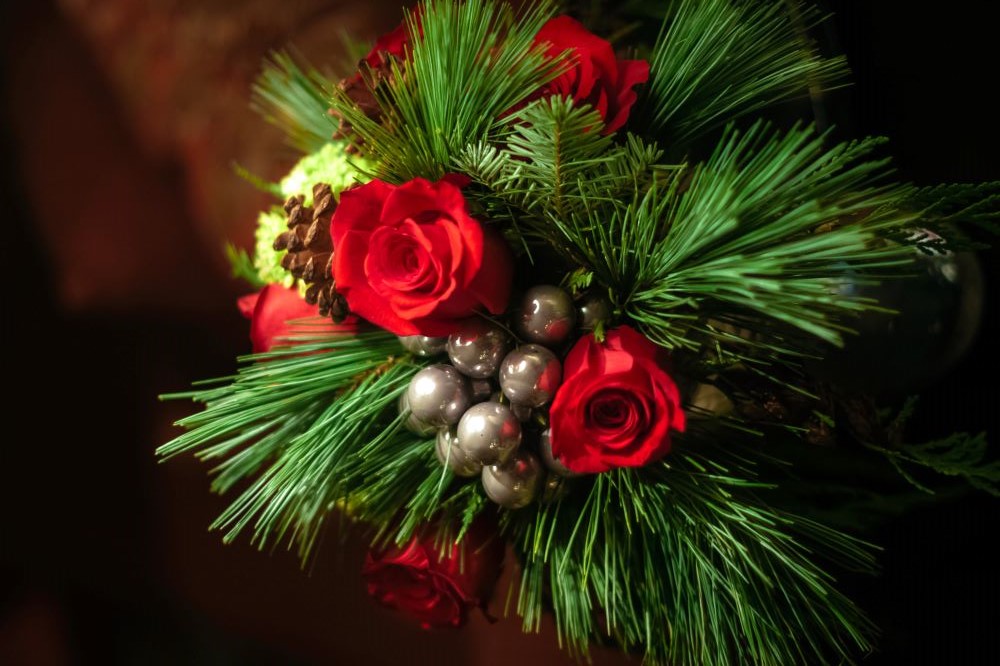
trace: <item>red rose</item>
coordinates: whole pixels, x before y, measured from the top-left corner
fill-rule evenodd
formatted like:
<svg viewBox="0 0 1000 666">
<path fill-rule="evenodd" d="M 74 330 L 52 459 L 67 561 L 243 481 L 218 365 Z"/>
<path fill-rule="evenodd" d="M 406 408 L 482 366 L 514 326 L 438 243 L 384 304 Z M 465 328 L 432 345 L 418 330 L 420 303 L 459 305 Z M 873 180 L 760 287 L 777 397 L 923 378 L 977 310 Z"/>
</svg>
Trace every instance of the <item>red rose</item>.
<svg viewBox="0 0 1000 666">
<path fill-rule="evenodd" d="M 403 548 L 393 546 L 379 551 L 370 551 L 366 557 L 362 574 L 367 583 L 368 593 L 384 606 L 400 611 L 418 621 L 425 628 L 449 626 L 458 627 L 466 621 L 469 609 L 486 606 L 499 575 L 504 553 L 503 543 L 494 531 L 480 523 L 475 523 L 460 545 L 454 545 L 444 558 L 439 557 L 439 550 L 430 538 L 422 539 L 415 537 Z"/>
<path fill-rule="evenodd" d="M 377 69 L 387 63 L 386 55 L 403 60 L 410 44 L 410 37 L 405 21 L 392 31 L 379 37 L 371 50 L 362 60 L 373 69 Z"/>
<path fill-rule="evenodd" d="M 568 16 L 558 16 L 548 21 L 534 38 L 537 44 L 548 43 L 547 55 L 553 58 L 568 50 L 574 51 L 570 60 L 571 68 L 543 88 L 542 95 L 563 95 L 571 97 L 577 102 L 589 104 L 599 112 L 604 120 L 606 134 L 613 133 L 625 124 L 631 108 L 637 97 L 634 87 L 647 81 L 649 77 L 649 63 L 643 60 L 629 60 L 617 59 L 610 43 L 589 32 L 581 23 Z"/>
<path fill-rule="evenodd" d="M 592 333 L 578 341 L 564 361 L 564 381 L 557 392 L 550 411 L 552 454 L 569 469 L 578 473 L 600 473 L 614 468 L 642 466 L 666 456 L 670 449 L 670 428 L 684 431 L 685 419 L 677 386 L 664 369 L 662 358 L 663 350 L 630 327 L 622 326 L 608 332 L 604 343 L 598 343 Z"/>
<path fill-rule="evenodd" d="M 435 183 L 418 178 L 397 187 L 378 180 L 344 191 L 332 218 L 331 233 L 335 250 L 333 273 L 338 292 L 344 296 L 352 312 L 398 335 L 444 336 L 455 331 L 461 321 L 482 307 L 494 314 L 501 314 L 507 306 L 512 276 L 512 258 L 500 233 L 486 229 L 469 215 L 465 200 L 453 175 Z"/>
<path fill-rule="evenodd" d="M 277 344 L 282 344 L 281 338 L 285 338 L 295 333 L 306 333 L 332 331 L 349 331 L 355 328 L 354 324 L 349 320 L 339 325 L 334 325 L 326 318 L 318 318 L 318 306 L 307 304 L 296 289 L 283 287 L 277 284 L 271 284 L 266 286 L 259 292 L 241 297 L 238 301 L 238 306 L 242 314 L 251 321 L 251 338 L 254 353 L 268 352 Z M 316 325 L 294 329 L 290 322 L 304 319 L 316 316 Z"/>
</svg>

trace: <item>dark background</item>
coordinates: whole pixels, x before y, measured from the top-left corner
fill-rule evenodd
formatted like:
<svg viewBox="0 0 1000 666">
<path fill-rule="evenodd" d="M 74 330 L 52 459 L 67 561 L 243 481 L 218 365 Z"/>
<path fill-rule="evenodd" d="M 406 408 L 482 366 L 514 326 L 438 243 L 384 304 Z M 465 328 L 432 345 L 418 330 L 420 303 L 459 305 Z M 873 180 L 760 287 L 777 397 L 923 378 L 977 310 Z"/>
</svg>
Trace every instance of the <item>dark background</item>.
<svg viewBox="0 0 1000 666">
<path fill-rule="evenodd" d="M 0 14 L 2 40 L 0 166 L 3 268 L 2 327 L 5 430 L 0 467 L 0 664 L 98 664 L 453 663 L 571 663 L 559 654 L 551 624 L 538 636 L 521 636 L 514 619 L 490 626 L 477 617 L 464 632 L 427 634 L 369 604 L 357 574 L 364 546 L 350 539 L 342 554 L 331 544 L 311 576 L 300 573 L 291 555 L 258 553 L 243 540 L 227 548 L 204 529 L 225 503 L 207 492 L 206 467 L 188 458 L 157 466 L 151 451 L 173 434 L 169 424 L 190 407 L 156 402 L 156 394 L 232 370 L 234 352 L 247 350 L 246 326 L 232 305 L 240 286 L 228 280 L 219 247 L 227 237 L 247 245 L 262 197 L 231 174 L 232 159 L 267 177 L 280 176 L 292 157 L 246 107 L 249 83 L 265 50 L 293 41 L 316 62 L 338 56 L 337 29 L 373 35 L 397 23 L 395 2 L 48 0 L 5 5 Z M 922 10 L 900 3 L 828 2 L 837 15 L 818 35 L 823 43 L 848 55 L 856 85 L 827 98 L 827 110 L 844 135 L 889 135 L 901 178 L 919 183 L 1000 180 L 995 105 L 996 64 L 994 24 L 985 4 L 964 1 Z M 870 537 L 884 547 L 882 577 L 844 583 L 884 630 L 879 652 L 869 664 L 991 664 L 1000 661 L 999 501 L 971 494 L 918 509 L 883 525 Z M 914 424 L 916 440 L 960 429 L 1000 433 L 1000 396 L 991 363 L 998 334 L 997 249 L 982 253 L 986 311 L 975 345 L 959 364 L 927 388 Z M 621 663 L 619 657 L 601 651 L 597 663 Z"/>
</svg>

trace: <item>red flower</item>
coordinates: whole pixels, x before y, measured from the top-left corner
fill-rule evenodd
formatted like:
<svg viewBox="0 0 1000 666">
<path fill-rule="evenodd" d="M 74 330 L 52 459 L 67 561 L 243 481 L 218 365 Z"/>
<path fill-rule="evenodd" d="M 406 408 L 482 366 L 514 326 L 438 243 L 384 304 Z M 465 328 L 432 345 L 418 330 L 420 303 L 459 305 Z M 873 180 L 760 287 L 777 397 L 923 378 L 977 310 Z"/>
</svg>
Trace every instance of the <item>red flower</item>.
<svg viewBox="0 0 1000 666">
<path fill-rule="evenodd" d="M 649 77 L 649 63 L 643 60 L 627 60 L 617 59 L 610 43 L 587 31 L 585 27 L 573 18 L 563 15 L 549 20 L 535 37 L 535 43 L 548 43 L 547 55 L 553 58 L 568 50 L 573 50 L 570 69 L 543 87 L 542 96 L 563 95 L 571 97 L 577 102 L 589 104 L 599 112 L 604 120 L 606 134 L 613 133 L 623 126 L 637 97 L 634 87 L 647 81 Z"/>
<path fill-rule="evenodd" d="M 377 69 L 387 63 L 386 55 L 400 59 L 404 59 L 410 44 L 410 36 L 405 22 L 399 25 L 396 29 L 379 37 L 370 51 L 362 60 L 373 69 Z"/>
<path fill-rule="evenodd" d="M 442 559 L 432 539 L 413 538 L 405 547 L 392 547 L 367 553 L 362 573 L 367 583 L 368 593 L 384 606 L 400 611 L 418 621 L 423 628 L 451 626 L 459 627 L 466 621 L 469 609 L 486 607 L 499 575 L 504 553 L 503 542 L 487 524 L 480 522 L 473 525 L 460 545 L 455 545 Z"/>
<path fill-rule="evenodd" d="M 254 353 L 267 352 L 277 344 L 284 344 L 280 339 L 296 333 L 308 333 L 330 331 L 353 331 L 356 325 L 350 320 L 336 326 L 327 319 L 318 319 L 318 306 L 307 304 L 296 289 L 283 287 L 277 284 L 269 284 L 257 293 L 244 296 L 238 299 L 238 306 L 242 314 L 252 322 L 250 335 Z M 315 316 L 317 325 L 295 329 L 289 322 L 304 319 Z"/>
<path fill-rule="evenodd" d="M 506 309 L 512 277 L 512 258 L 503 238 L 470 216 L 455 175 L 434 183 L 418 178 L 397 187 L 378 180 L 344 191 L 331 221 L 331 233 L 335 250 L 333 272 L 338 292 L 344 296 L 352 312 L 398 335 L 445 336 L 456 330 L 460 322 L 482 306 L 495 315 Z"/>
<path fill-rule="evenodd" d="M 592 334 L 580 339 L 570 352 L 564 364 L 564 380 L 557 392 L 550 411 L 552 453 L 570 470 L 580 473 L 600 473 L 614 468 L 642 466 L 661 458 L 671 450 L 670 429 L 684 431 L 685 419 L 677 386 L 664 369 L 661 358 L 663 350 L 627 325 L 608 332 L 604 343 L 598 343 Z"/>
</svg>

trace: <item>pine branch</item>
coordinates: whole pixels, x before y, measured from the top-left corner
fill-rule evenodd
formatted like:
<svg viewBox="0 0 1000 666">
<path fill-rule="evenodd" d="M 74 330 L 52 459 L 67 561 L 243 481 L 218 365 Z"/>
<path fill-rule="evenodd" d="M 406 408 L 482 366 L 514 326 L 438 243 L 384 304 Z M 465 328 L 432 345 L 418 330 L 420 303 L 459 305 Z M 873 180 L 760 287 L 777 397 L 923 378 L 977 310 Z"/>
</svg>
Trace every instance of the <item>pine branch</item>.
<svg viewBox="0 0 1000 666">
<path fill-rule="evenodd" d="M 253 87 L 252 106 L 269 122 L 282 130 L 290 144 L 305 154 L 313 153 L 329 142 L 336 127 L 329 115 L 329 96 L 336 87 L 335 83 L 316 70 L 304 65 L 300 66 L 295 58 L 284 52 L 273 52 L 269 61 L 265 61 L 263 69 Z"/>
<path fill-rule="evenodd" d="M 817 12 L 796 2 L 727 0 L 679 0 L 672 4 L 650 59 L 651 77 L 638 116 L 646 120 L 648 132 L 672 147 L 684 144 L 708 131 L 777 103 L 806 95 L 812 90 L 827 88 L 840 82 L 848 72 L 844 58 L 822 59 L 803 34 L 822 20 Z"/>
<path fill-rule="evenodd" d="M 899 210 L 907 189 L 878 183 L 886 171 L 886 161 L 862 161 L 878 143 L 875 139 L 826 148 L 811 128 L 796 128 L 780 136 L 759 122 L 744 134 L 729 129 L 709 161 L 695 168 L 686 191 L 673 196 L 650 190 L 651 201 L 635 210 L 640 224 L 666 229 L 664 238 L 652 247 L 626 309 L 650 337 L 668 346 L 684 345 L 693 311 L 738 328 L 757 319 L 756 335 L 765 339 L 772 330 L 780 337 L 793 329 L 832 344 L 840 344 L 845 327 L 843 317 L 876 307 L 876 303 L 855 297 L 842 287 L 877 272 L 896 269 L 913 261 L 909 249 L 881 240 L 884 234 L 909 222 L 914 216 Z"/>
<path fill-rule="evenodd" d="M 409 59 L 393 63 L 389 82 L 376 87 L 374 94 L 383 116 L 379 121 L 372 120 L 341 91 L 334 92 L 332 104 L 362 140 L 367 156 L 377 162 L 374 175 L 394 183 L 417 177 L 436 179 L 448 171 L 455 157 L 471 143 L 495 138 L 509 122 L 503 117 L 523 101 L 527 91 L 536 90 L 562 70 L 563 59 L 547 60 L 541 47 L 533 45 L 534 36 L 554 11 L 551 1 L 539 2 L 516 17 L 509 4 L 483 0 L 456 3 L 449 0 L 428 0 L 420 11 L 419 27 L 413 13 L 406 18 L 413 38 Z"/>
<path fill-rule="evenodd" d="M 412 449 L 413 436 L 403 432 L 395 413 L 396 399 L 419 367 L 403 355 L 396 337 L 383 332 L 366 332 L 355 335 L 318 335 L 303 328 L 289 346 L 243 359 L 252 363 L 221 384 L 163 398 L 189 398 L 206 405 L 206 409 L 177 423 L 189 430 L 157 451 L 164 458 L 189 452 L 208 460 L 220 460 L 212 489 L 223 494 L 245 479 L 257 477 L 212 526 L 225 531 L 224 540 L 230 541 L 252 524 L 255 542 L 262 548 L 285 539 L 296 544 L 303 561 L 308 558 L 332 509 L 339 504 L 346 506 L 369 481 L 357 469 L 358 451 Z"/>
<path fill-rule="evenodd" d="M 857 570 L 870 571 L 873 565 L 869 547 L 843 534 L 768 507 L 754 496 L 764 486 L 739 470 L 743 463 L 724 462 L 722 455 L 687 437 L 681 450 L 670 457 L 667 464 L 641 470 L 622 469 L 594 477 L 589 492 L 578 487 L 563 501 L 505 515 L 505 525 L 521 554 L 523 571 L 517 608 L 528 630 L 536 630 L 546 597 L 550 597 L 560 637 L 571 651 L 585 655 L 594 636 L 607 635 L 626 648 L 643 652 L 648 663 L 677 665 L 831 663 L 850 659 L 855 650 L 868 650 L 871 625 L 854 605 L 837 591 L 835 581 L 823 570 L 817 556 Z"/>
</svg>

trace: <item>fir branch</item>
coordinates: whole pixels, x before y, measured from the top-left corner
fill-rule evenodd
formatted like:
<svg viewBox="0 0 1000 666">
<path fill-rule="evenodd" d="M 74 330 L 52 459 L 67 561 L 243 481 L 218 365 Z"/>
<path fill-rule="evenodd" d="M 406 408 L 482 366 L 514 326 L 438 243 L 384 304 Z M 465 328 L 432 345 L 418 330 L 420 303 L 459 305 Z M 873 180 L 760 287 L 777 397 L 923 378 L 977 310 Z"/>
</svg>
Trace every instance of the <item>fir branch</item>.
<svg viewBox="0 0 1000 666">
<path fill-rule="evenodd" d="M 817 12 L 796 2 L 728 0 L 679 0 L 672 4 L 650 58 L 651 78 L 637 116 L 646 120 L 648 133 L 661 138 L 667 146 L 683 145 L 707 131 L 777 103 L 806 95 L 809 91 L 827 88 L 840 82 L 848 72 L 844 58 L 823 59 L 802 34 L 822 20 Z"/>
<path fill-rule="evenodd" d="M 753 490 L 765 487 L 738 470 L 742 463 L 728 463 L 716 453 L 698 452 L 687 437 L 684 451 L 673 454 L 668 463 L 639 470 L 621 469 L 594 477 L 589 492 L 579 490 L 559 502 L 505 515 L 505 525 L 521 554 L 523 571 L 517 608 L 528 630 L 536 630 L 546 596 L 550 596 L 560 637 L 571 651 L 585 655 L 594 636 L 607 635 L 627 649 L 639 649 L 650 664 L 699 665 L 815 663 L 837 663 L 868 647 L 872 627 L 857 608 L 837 591 L 835 580 L 823 570 L 817 556 L 866 572 L 874 566 L 868 545 L 802 518 L 773 510 L 756 498 Z"/>
<path fill-rule="evenodd" d="M 374 95 L 383 115 L 379 121 L 372 120 L 341 91 L 335 91 L 331 106 L 354 128 L 368 156 L 377 161 L 376 176 L 397 183 L 417 177 L 436 179 L 446 173 L 455 158 L 468 144 L 495 138 L 509 122 L 504 116 L 521 103 L 526 95 L 560 73 L 564 59 L 546 60 L 543 47 L 534 45 L 534 36 L 555 10 L 548 0 L 535 4 L 516 17 L 509 4 L 485 0 L 470 0 L 459 4 L 450 0 L 428 0 L 419 11 L 419 25 L 414 13 L 406 17 L 413 40 L 408 60 L 393 63 L 389 82 L 375 87 Z"/>
<path fill-rule="evenodd" d="M 163 458 L 190 452 L 201 458 L 220 460 L 213 489 L 224 493 L 242 480 L 258 475 L 212 526 L 225 531 L 224 540 L 229 541 L 253 524 L 254 541 L 262 548 L 285 539 L 297 545 L 303 562 L 310 556 L 329 514 L 339 504 L 347 507 L 360 489 L 368 487 L 368 478 L 357 469 L 359 450 L 400 450 L 412 444 L 413 436 L 402 432 L 400 418 L 394 417 L 397 398 L 418 368 L 404 355 L 395 336 L 382 332 L 365 332 L 352 336 L 307 334 L 305 329 L 291 341 L 293 345 L 243 359 L 252 362 L 227 382 L 163 398 L 189 398 L 206 405 L 206 409 L 177 423 L 189 430 L 157 450 Z"/>
<path fill-rule="evenodd" d="M 905 444 L 892 448 L 866 444 L 868 448 L 885 456 L 902 477 L 917 489 L 930 494 L 935 492 L 917 479 L 910 467 L 922 468 L 942 475 L 959 477 L 971 486 L 996 497 L 1000 497 L 1000 460 L 987 461 L 987 443 L 986 434 L 955 433 L 945 438 L 917 444 Z"/>
<path fill-rule="evenodd" d="M 1000 181 L 976 184 L 947 184 L 913 189 L 907 198 L 907 205 L 912 209 L 919 212 L 911 227 L 894 235 L 894 240 L 912 246 L 928 255 L 935 255 L 950 251 L 954 252 L 983 249 L 988 245 L 973 237 L 972 230 L 978 230 L 983 235 L 1000 236 Z"/>
<path fill-rule="evenodd" d="M 253 86 L 252 106 L 269 122 L 283 131 L 289 143 L 304 154 L 313 153 L 329 142 L 336 127 L 328 113 L 330 92 L 336 89 L 335 83 L 323 74 L 307 65 L 300 65 L 297 59 L 284 52 L 273 52 Z"/>
<path fill-rule="evenodd" d="M 251 287 L 257 289 L 261 288 L 266 284 L 260 278 L 252 260 L 248 253 L 243 249 L 231 243 L 227 243 L 225 247 L 226 256 L 230 264 L 232 277 L 246 281 Z"/>
</svg>

